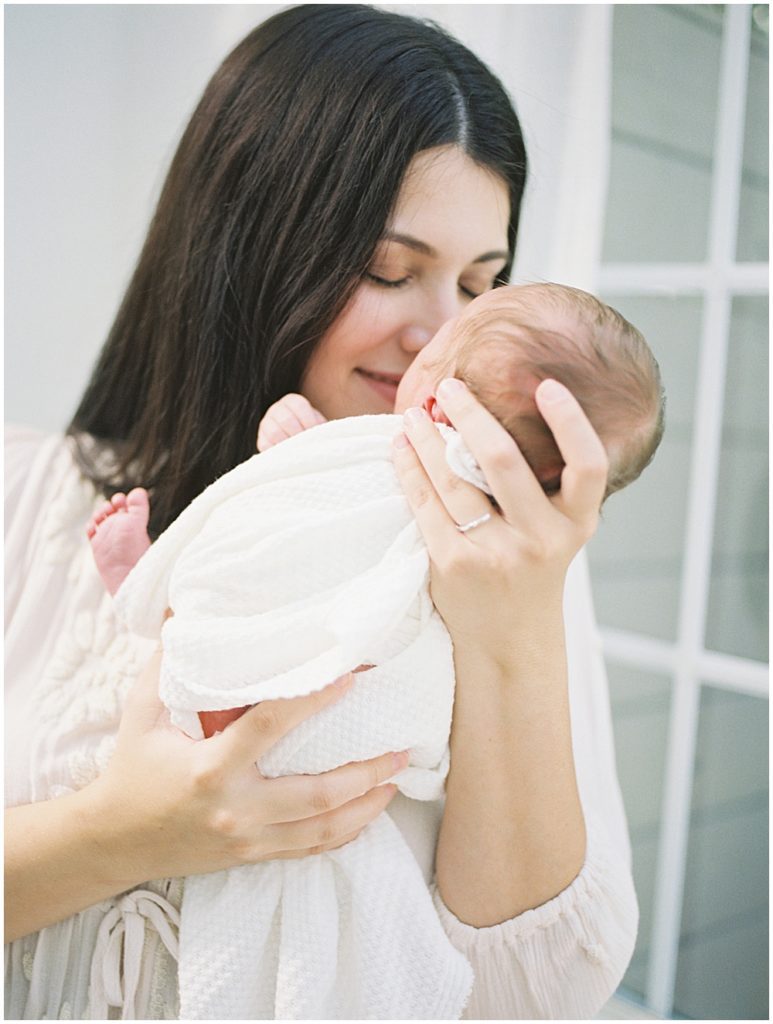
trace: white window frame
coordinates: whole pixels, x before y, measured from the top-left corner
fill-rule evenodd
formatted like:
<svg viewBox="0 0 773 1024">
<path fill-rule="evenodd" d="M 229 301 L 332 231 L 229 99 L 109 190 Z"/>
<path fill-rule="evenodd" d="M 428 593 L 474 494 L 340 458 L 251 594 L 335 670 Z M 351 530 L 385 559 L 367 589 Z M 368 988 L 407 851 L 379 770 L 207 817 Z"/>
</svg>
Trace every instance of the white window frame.
<svg viewBox="0 0 773 1024">
<path fill-rule="evenodd" d="M 767 698 L 769 694 L 768 666 L 755 661 L 710 651 L 704 648 L 721 446 L 727 356 L 733 297 L 768 294 L 768 263 L 737 263 L 736 256 L 752 9 L 750 5 L 726 5 L 720 59 L 719 100 L 714 150 L 707 260 L 703 263 L 602 264 L 598 280 L 603 295 L 656 296 L 688 293 L 701 295 L 703 303 L 699 358 L 677 637 L 672 643 L 624 630 L 601 628 L 602 640 L 607 661 L 671 674 L 673 684 L 645 1003 L 664 1019 L 673 1015 L 701 690 L 703 682 L 727 691 Z"/>
</svg>

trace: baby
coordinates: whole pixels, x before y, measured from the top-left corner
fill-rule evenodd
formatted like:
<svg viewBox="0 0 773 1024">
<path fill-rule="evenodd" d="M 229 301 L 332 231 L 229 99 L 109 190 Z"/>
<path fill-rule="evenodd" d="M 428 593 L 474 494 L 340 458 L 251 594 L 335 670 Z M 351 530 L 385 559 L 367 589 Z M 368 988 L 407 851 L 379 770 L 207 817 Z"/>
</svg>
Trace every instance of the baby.
<svg viewBox="0 0 773 1024">
<path fill-rule="evenodd" d="M 564 383 L 577 398 L 605 446 L 610 463 L 605 498 L 634 480 L 652 458 L 663 434 L 663 398 L 658 366 L 642 335 L 617 312 L 586 292 L 552 283 L 497 288 L 476 298 L 460 317 L 445 324 L 419 354 L 401 380 L 396 393 L 395 413 L 400 414 L 412 406 L 423 406 L 435 422 L 451 425 L 433 395 L 438 383 L 446 377 L 459 377 L 512 435 L 547 494 L 559 490 L 563 461 L 550 431 L 537 410 L 533 394 L 541 380 L 552 377 Z M 147 531 L 149 504 L 147 492 L 138 487 L 127 495 L 116 494 L 95 513 L 87 528 L 97 566 L 108 591 L 113 595 L 150 543 Z M 298 395 L 286 397 L 269 409 L 259 428 L 259 448 L 263 451 L 290 434 L 282 408 L 292 408 L 293 418 L 303 429 L 326 421 Z M 247 709 L 243 708 L 199 712 L 205 736 L 214 734 Z"/>
<path fill-rule="evenodd" d="M 402 427 L 401 415 L 358 416 L 326 422 L 305 403 L 299 432 L 239 465 L 201 493 L 151 546 L 147 535 L 148 495 L 140 489 L 114 497 L 88 526 L 97 565 L 130 630 L 164 639 L 159 692 L 175 724 L 196 739 L 224 728 L 248 706 L 262 700 L 306 694 L 348 671 L 357 671 L 356 681 L 341 701 L 303 722 L 259 760 L 263 776 L 318 773 L 393 750 L 411 750 L 409 766 L 394 779 L 404 795 L 417 800 L 442 799 L 449 762 L 449 740 L 454 694 L 453 650 L 450 637 L 429 595 L 429 555 L 391 464 L 391 442 Z M 457 1019 L 472 984 L 471 967 L 447 938 L 416 860 L 391 815 L 381 814 L 349 844 L 316 857 L 281 859 L 186 879 L 181 913 L 179 969 L 182 1017 L 193 1019 L 261 1019 L 281 1016 L 289 998 L 297 1019 L 360 1019 L 368 1016 L 395 1017 L 394 1006 L 412 1006 L 414 1019 Z M 577 396 L 610 457 L 607 495 L 632 481 L 650 461 L 663 431 L 663 401 L 657 365 L 642 336 L 618 314 L 586 293 L 553 285 L 498 288 L 475 299 L 457 319 L 445 325 L 415 359 L 396 390 L 395 413 L 423 404 L 443 436 L 451 469 L 486 490 L 486 481 L 435 399 L 435 388 L 446 376 L 461 378 L 516 440 L 546 492 L 559 490 L 563 461 L 533 401 L 541 379 L 557 378 Z M 282 436 L 275 405 L 261 424 L 261 439 Z M 218 956 L 214 959 L 208 937 L 218 934 Z M 310 915 L 307 908 L 323 906 L 325 915 Z M 277 404 L 298 407 L 298 395 Z M 274 951 L 276 934 L 283 936 L 278 958 Z"/>
</svg>

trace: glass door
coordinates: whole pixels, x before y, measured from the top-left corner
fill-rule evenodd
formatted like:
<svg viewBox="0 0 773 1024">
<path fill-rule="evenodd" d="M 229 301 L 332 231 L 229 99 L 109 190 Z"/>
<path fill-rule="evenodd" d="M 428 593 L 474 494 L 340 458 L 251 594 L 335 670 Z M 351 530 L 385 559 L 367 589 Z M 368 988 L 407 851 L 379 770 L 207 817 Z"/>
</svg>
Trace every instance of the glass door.
<svg viewBox="0 0 773 1024">
<path fill-rule="evenodd" d="M 667 426 L 662 448 L 640 481 L 608 502 L 601 528 L 589 548 L 595 599 L 610 680 L 620 775 L 632 836 L 635 878 L 642 912 L 638 944 L 622 989 L 662 1017 L 710 1019 L 768 1019 L 768 671 L 767 543 L 768 271 L 768 9 L 766 5 L 615 5 L 613 35 L 612 160 L 600 289 L 604 298 L 644 331 L 661 364 L 667 395 Z"/>
</svg>

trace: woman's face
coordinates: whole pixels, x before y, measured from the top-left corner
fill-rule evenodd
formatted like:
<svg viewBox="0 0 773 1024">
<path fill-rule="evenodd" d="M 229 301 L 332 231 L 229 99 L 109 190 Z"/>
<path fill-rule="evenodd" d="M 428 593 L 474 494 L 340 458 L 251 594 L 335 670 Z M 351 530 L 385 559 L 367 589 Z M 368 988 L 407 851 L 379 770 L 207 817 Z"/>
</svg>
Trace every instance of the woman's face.
<svg viewBox="0 0 773 1024">
<path fill-rule="evenodd" d="M 444 322 L 458 315 L 476 295 L 491 288 L 508 260 L 507 234 L 510 212 L 508 190 L 502 179 L 477 165 L 455 145 L 421 152 L 412 160 L 403 182 L 394 211 L 365 276 L 345 309 L 324 335 L 308 364 L 301 383 L 302 394 L 328 419 L 370 413 L 393 412 L 399 380 L 413 360 Z"/>
</svg>

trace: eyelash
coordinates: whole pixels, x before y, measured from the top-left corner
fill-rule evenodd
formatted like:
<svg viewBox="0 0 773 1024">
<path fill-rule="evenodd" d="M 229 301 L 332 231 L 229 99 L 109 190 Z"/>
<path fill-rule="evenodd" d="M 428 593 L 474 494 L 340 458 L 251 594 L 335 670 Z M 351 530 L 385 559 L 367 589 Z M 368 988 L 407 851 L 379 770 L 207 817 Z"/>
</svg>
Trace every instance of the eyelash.
<svg viewBox="0 0 773 1024">
<path fill-rule="evenodd" d="M 411 279 L 408 277 L 396 280 L 391 280 L 379 277 L 369 272 L 364 275 L 367 279 L 376 284 L 388 288 L 398 288 L 406 284 Z M 460 290 L 471 299 L 477 298 L 482 293 L 475 293 L 470 290 L 465 288 L 460 285 Z"/>
</svg>

